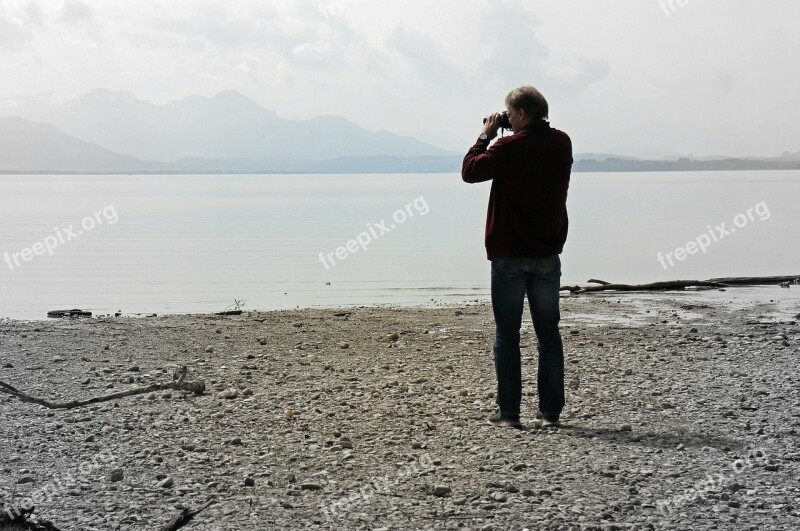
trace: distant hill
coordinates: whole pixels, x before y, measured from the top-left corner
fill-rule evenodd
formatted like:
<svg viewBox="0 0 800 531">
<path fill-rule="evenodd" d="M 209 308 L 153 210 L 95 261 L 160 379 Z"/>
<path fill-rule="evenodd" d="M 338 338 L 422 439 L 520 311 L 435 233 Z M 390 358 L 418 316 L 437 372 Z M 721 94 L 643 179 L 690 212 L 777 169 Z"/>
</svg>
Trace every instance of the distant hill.
<svg viewBox="0 0 800 531">
<path fill-rule="evenodd" d="M 370 132 L 340 117 L 324 116 L 307 121 L 285 120 L 236 91 L 224 91 L 213 97 L 192 96 L 160 106 L 138 99 L 131 93 L 98 89 L 77 99 L 54 106 L 27 106 L 16 110 L 24 117 L 52 124 L 71 136 L 116 152 L 147 160 L 174 162 L 188 158 L 223 159 L 246 159 L 323 160 L 344 157 L 370 157 L 379 156 L 402 157 L 449 156 L 453 153 L 420 141 L 387 132 Z"/>
<path fill-rule="evenodd" d="M 98 89 L 72 101 L 56 105 L 29 105 L 16 109 L 22 116 L 0 118 L 0 173 L 83 173 L 106 174 L 135 173 L 421 173 L 460 173 L 463 154 L 447 151 L 414 139 L 387 132 L 370 132 L 338 116 L 320 116 L 307 121 L 285 120 L 236 91 L 224 91 L 213 97 L 192 96 L 164 105 L 156 105 L 137 98 L 131 93 Z M 787 153 L 777 158 L 685 158 L 649 160 L 612 153 L 575 153 L 573 172 L 629 172 L 800 169 L 800 153 Z M 630 153 L 661 153 L 654 149 L 623 147 Z"/>
<path fill-rule="evenodd" d="M 318 161 L 279 160 L 271 159 L 215 159 L 189 158 L 179 161 L 178 166 L 192 173 L 240 173 L 263 174 L 322 173 L 460 173 L 462 156 L 437 156 L 401 157 L 378 155 L 370 157 L 342 157 Z"/>
<path fill-rule="evenodd" d="M 685 158 L 671 161 L 659 160 L 645 160 L 610 158 L 600 160 L 576 160 L 573 166 L 573 172 L 628 172 L 699 171 L 791 170 L 800 169 L 800 160 L 749 159 L 731 158 L 712 160 L 697 160 Z"/>
<path fill-rule="evenodd" d="M 49 172 L 58 173 L 70 172 L 87 173 L 149 173 L 163 171 L 170 168 L 168 165 L 140 160 L 129 156 L 118 154 L 98 146 L 72 138 L 51 125 L 33 122 L 17 117 L 0 118 L 0 171 L 7 173 Z"/>
</svg>

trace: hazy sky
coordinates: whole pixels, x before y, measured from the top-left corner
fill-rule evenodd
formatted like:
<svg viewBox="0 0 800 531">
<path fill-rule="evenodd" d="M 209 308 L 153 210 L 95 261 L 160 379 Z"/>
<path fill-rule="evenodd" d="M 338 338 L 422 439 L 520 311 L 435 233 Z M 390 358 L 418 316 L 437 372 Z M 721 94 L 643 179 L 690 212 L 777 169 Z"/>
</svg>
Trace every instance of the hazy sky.
<svg viewBox="0 0 800 531">
<path fill-rule="evenodd" d="M 236 89 L 286 118 L 306 119 L 321 114 L 339 114 L 371 130 L 390 130 L 462 152 L 478 134 L 482 115 L 502 108 L 505 93 L 516 85 L 535 84 L 551 103 L 551 123 L 571 134 L 577 152 L 609 151 L 625 145 L 698 155 L 719 154 L 768 155 L 800 150 L 800 71 L 798 67 L 800 4 L 797 0 L 576 0 L 568 1 L 476 0 L 224 0 L 0 0 L 0 107 L 9 107 L 35 97 L 63 101 L 99 87 L 130 91 L 139 97 L 160 104 L 192 94 L 212 95 L 224 89 Z"/>
</svg>

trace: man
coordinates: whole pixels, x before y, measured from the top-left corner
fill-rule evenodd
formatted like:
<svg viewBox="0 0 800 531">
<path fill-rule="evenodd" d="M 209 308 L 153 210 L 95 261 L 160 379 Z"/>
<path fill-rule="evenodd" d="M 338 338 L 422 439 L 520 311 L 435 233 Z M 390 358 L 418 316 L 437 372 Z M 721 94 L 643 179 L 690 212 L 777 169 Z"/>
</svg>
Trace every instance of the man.
<svg viewBox="0 0 800 531">
<path fill-rule="evenodd" d="M 493 350 L 497 382 L 496 401 L 500 411 L 488 418 L 495 425 L 520 427 L 521 384 L 520 331 L 526 293 L 538 342 L 538 382 L 539 410 L 536 416 L 543 427 L 558 426 L 564 403 L 564 358 L 559 326 L 560 253 L 566 240 L 568 225 L 566 202 L 572 162 L 572 140 L 564 133 L 550 127 L 548 103 L 538 90 L 530 86 L 523 86 L 510 92 L 506 98 L 507 118 L 514 134 L 498 140 L 489 148 L 505 116 L 497 113 L 487 117 L 482 133 L 463 161 L 462 178 L 467 184 L 492 180 L 486 225 L 485 242 L 488 258 L 491 262 L 491 292 L 496 334 Z"/>
</svg>

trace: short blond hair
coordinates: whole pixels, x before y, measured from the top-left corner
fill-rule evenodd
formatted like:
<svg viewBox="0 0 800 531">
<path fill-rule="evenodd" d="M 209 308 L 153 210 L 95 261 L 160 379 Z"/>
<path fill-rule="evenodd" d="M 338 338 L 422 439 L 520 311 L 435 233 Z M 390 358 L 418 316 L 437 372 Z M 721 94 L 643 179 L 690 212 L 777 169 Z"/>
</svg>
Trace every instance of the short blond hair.
<svg viewBox="0 0 800 531">
<path fill-rule="evenodd" d="M 510 106 L 516 109 L 522 109 L 531 119 L 536 120 L 548 119 L 549 113 L 549 106 L 547 101 L 538 89 L 530 85 L 517 88 L 511 91 L 507 96 L 505 100 L 506 105 Z"/>
</svg>

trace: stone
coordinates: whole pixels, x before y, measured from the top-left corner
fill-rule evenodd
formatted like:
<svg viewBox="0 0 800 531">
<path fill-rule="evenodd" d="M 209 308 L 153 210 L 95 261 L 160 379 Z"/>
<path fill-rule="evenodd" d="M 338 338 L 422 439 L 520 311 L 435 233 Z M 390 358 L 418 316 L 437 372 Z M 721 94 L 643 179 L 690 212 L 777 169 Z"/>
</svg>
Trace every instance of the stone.
<svg viewBox="0 0 800 531">
<path fill-rule="evenodd" d="M 490 497 L 493 500 L 497 502 L 502 503 L 506 502 L 508 498 L 507 498 L 506 494 L 505 494 L 501 492 L 493 492 Z"/>
<path fill-rule="evenodd" d="M 439 496 L 444 496 L 450 493 L 451 493 L 451 487 L 443 485 L 435 485 L 433 489 L 433 491 L 434 495 Z"/>
<path fill-rule="evenodd" d="M 228 400 L 238 398 L 239 395 L 238 390 L 234 389 L 228 389 L 221 392 L 216 395 L 220 398 Z"/>
</svg>

